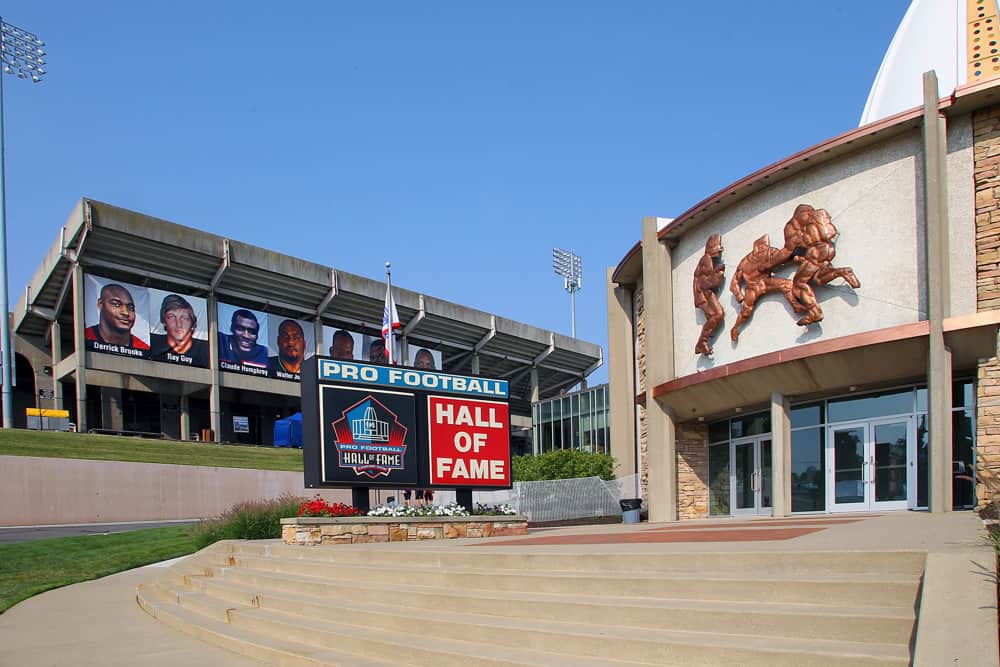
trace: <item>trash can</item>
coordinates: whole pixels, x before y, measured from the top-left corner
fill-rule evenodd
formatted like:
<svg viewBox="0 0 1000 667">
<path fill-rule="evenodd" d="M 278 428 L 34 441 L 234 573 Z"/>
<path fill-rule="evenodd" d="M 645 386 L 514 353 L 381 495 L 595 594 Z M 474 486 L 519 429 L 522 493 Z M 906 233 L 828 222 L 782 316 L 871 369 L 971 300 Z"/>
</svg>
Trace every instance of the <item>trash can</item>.
<svg viewBox="0 0 1000 667">
<path fill-rule="evenodd" d="M 636 498 L 634 499 L 621 499 L 620 504 L 623 514 L 623 523 L 629 524 L 632 523 L 639 523 L 640 521 L 641 499 Z"/>
</svg>

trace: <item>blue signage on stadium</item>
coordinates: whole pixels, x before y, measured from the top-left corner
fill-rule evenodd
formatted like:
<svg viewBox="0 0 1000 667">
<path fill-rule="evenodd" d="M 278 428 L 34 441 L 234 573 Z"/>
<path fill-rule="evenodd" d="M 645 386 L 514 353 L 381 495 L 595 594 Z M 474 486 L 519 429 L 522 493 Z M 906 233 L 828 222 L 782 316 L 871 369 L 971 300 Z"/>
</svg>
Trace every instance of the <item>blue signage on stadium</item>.
<svg viewBox="0 0 1000 667">
<path fill-rule="evenodd" d="M 508 398 L 508 381 L 456 375 L 400 367 L 373 365 L 328 359 L 320 359 L 318 366 L 319 379 L 325 381 L 345 381 L 378 386 L 464 394 L 498 398 Z"/>
</svg>

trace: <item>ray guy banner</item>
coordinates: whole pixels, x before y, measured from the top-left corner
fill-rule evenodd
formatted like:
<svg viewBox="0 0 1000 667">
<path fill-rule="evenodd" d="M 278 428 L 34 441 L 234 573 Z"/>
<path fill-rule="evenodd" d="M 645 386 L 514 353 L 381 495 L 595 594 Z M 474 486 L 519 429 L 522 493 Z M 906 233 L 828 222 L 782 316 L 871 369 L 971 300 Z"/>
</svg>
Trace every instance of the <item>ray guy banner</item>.
<svg viewBox="0 0 1000 667">
<path fill-rule="evenodd" d="M 305 364 L 302 376 L 303 446 L 306 487 L 312 487 L 431 488 L 435 487 L 493 489 L 512 487 L 508 382 L 500 380 L 333 359 L 318 356 Z"/>
</svg>

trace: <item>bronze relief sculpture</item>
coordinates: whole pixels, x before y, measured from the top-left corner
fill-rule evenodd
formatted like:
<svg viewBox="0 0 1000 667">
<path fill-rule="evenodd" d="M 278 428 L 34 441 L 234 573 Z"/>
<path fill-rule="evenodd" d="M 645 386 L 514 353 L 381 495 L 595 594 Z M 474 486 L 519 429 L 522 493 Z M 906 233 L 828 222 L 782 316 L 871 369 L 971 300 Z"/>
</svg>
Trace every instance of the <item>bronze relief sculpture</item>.
<svg viewBox="0 0 1000 667">
<path fill-rule="evenodd" d="M 793 293 L 793 280 L 773 276 L 772 271 L 786 261 L 785 250 L 772 247 L 766 234 L 755 240 L 753 250 L 740 261 L 730 284 L 730 291 L 741 305 L 741 309 L 731 331 L 731 341 L 738 342 L 740 328 L 751 316 L 758 300 L 767 293 L 780 291 L 796 312 L 805 312 L 805 308 L 797 301 Z"/>
<path fill-rule="evenodd" d="M 696 354 L 712 355 L 713 351 L 709 340 L 724 321 L 724 312 L 717 295 L 717 290 L 724 280 L 725 265 L 720 261 L 723 248 L 720 234 L 712 234 L 706 243 L 705 251 L 698 263 L 694 274 L 693 287 L 695 307 L 702 310 L 706 319 L 695 349 Z"/>
<path fill-rule="evenodd" d="M 772 247 L 766 234 L 756 240 L 751 251 L 739 263 L 728 288 L 742 306 L 730 333 L 732 342 L 738 342 L 741 327 L 749 320 L 760 298 L 771 292 L 780 292 L 795 312 L 803 315 L 796 323 L 803 327 L 822 321 L 824 315 L 813 288 L 826 285 L 840 277 L 853 288 L 860 288 L 860 283 L 851 267 L 834 267 L 832 263 L 836 255 L 835 242 L 838 231 L 827 211 L 800 203 L 784 227 L 784 247 Z M 722 253 L 721 237 L 716 234 L 710 237 L 695 271 L 694 282 L 695 306 L 705 313 L 706 320 L 695 350 L 696 354 L 713 354 L 708 341 L 723 321 L 723 311 L 715 291 L 723 279 L 724 265 L 715 263 Z M 774 271 L 790 262 L 798 264 L 791 279 L 773 275 Z"/>
</svg>

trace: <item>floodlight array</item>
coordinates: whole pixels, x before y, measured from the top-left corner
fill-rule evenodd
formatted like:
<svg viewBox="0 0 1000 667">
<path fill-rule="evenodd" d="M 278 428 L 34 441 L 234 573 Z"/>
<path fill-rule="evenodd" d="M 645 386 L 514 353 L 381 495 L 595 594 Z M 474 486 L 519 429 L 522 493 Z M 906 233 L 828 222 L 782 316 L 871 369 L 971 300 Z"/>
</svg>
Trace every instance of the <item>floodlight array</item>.
<svg viewBox="0 0 1000 667">
<path fill-rule="evenodd" d="M 0 19 L 0 60 L 4 73 L 13 74 L 23 79 L 29 78 L 36 83 L 41 82 L 43 76 L 46 72 L 44 57 L 46 53 L 43 49 L 44 43 L 36 35 L 5 22 Z"/>
<path fill-rule="evenodd" d="M 564 282 L 565 286 L 568 291 L 574 291 L 582 287 L 582 258 L 571 251 L 564 250 L 559 248 L 553 248 L 553 268 L 555 273 L 564 278 Z"/>
</svg>

